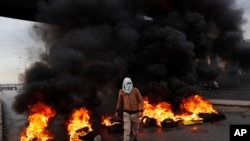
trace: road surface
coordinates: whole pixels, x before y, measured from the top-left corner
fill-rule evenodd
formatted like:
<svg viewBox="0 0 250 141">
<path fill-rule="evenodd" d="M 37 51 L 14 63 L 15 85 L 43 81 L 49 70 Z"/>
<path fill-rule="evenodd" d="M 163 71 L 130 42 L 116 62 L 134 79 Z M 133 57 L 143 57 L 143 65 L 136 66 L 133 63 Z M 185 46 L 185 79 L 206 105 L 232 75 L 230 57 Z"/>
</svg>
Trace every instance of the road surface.
<svg viewBox="0 0 250 141">
<path fill-rule="evenodd" d="M 246 112 L 229 112 L 228 111 L 224 113 L 227 119 L 211 123 L 206 123 L 195 125 L 190 126 L 186 126 L 180 125 L 174 128 L 162 128 L 156 127 L 144 128 L 140 128 L 140 131 L 138 139 L 140 141 L 185 141 L 225 141 L 229 141 L 229 126 L 233 124 L 249 124 L 250 118 L 250 113 Z M 14 97 L 17 93 L 17 91 L 0 91 L 0 99 L 2 103 L 3 111 L 3 123 L 4 141 L 18 141 L 19 139 L 20 128 L 25 124 L 26 120 L 26 115 L 18 115 L 12 110 L 11 106 L 14 100 Z M 102 137 L 104 141 L 122 141 L 122 133 L 114 134 L 108 134 L 107 130 L 103 128 Z"/>
</svg>

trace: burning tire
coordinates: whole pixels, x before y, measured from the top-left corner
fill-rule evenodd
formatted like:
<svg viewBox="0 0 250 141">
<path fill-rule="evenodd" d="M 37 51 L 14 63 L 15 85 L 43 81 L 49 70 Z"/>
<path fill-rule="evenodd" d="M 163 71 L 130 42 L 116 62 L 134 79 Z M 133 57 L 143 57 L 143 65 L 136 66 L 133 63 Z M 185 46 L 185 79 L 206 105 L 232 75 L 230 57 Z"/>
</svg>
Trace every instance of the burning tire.
<svg viewBox="0 0 250 141">
<path fill-rule="evenodd" d="M 123 120 L 119 118 L 113 118 L 110 116 L 102 116 L 102 125 L 107 129 L 108 133 L 119 133 L 123 132 Z"/>
<path fill-rule="evenodd" d="M 173 120 L 174 119 L 168 118 L 166 119 L 165 119 L 161 122 L 161 126 L 164 128 L 173 128 L 178 126 L 178 122 Z"/>
<path fill-rule="evenodd" d="M 224 114 L 220 113 L 201 113 L 200 112 L 199 117 L 203 118 L 203 121 L 206 122 L 212 122 L 216 121 L 223 120 L 226 118 Z"/>
<path fill-rule="evenodd" d="M 149 116 L 144 116 L 141 120 L 141 124 L 143 127 L 156 126 L 157 124 L 156 125 L 156 120 L 153 118 L 147 117 Z"/>
<path fill-rule="evenodd" d="M 107 126 L 108 132 L 109 133 L 114 133 L 112 134 L 121 133 L 123 132 L 123 124 L 113 124 L 115 125 Z"/>
<path fill-rule="evenodd" d="M 79 139 L 83 141 L 93 141 L 96 136 L 98 136 L 98 134 L 97 134 L 93 131 L 90 132 L 84 136 L 80 136 Z M 100 136 L 100 135 L 99 134 L 99 136 Z"/>
</svg>

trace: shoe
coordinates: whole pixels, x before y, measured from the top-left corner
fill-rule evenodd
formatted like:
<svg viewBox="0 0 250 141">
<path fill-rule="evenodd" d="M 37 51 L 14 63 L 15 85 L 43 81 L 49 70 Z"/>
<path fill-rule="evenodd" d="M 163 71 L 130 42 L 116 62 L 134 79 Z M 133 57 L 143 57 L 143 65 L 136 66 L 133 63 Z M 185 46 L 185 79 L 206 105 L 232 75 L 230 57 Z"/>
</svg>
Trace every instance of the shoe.
<svg viewBox="0 0 250 141">
<path fill-rule="evenodd" d="M 95 135 L 94 141 L 101 141 L 101 135 L 97 135 L 96 137 Z"/>
</svg>

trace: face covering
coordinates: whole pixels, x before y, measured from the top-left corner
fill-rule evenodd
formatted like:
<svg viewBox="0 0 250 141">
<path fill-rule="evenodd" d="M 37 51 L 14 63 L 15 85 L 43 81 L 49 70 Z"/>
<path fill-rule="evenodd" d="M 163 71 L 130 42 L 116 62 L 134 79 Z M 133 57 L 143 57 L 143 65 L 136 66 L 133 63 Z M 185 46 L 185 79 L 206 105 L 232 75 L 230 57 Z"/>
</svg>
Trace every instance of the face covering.
<svg viewBox="0 0 250 141">
<path fill-rule="evenodd" d="M 125 93 L 130 94 L 132 90 L 133 86 L 132 80 L 130 78 L 126 77 L 125 79 L 124 77 L 122 88 Z"/>
</svg>

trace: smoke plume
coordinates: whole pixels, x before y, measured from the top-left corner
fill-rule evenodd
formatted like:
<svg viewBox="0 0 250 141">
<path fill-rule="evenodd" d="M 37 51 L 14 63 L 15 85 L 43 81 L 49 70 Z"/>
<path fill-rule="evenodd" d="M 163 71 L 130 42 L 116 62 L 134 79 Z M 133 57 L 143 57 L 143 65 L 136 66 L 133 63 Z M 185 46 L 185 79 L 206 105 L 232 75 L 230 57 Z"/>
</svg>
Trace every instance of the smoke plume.
<svg viewBox="0 0 250 141">
<path fill-rule="evenodd" d="M 37 21 L 50 24 L 52 26 L 47 25 L 41 26 L 36 30 L 38 34 L 45 43 L 47 52 L 41 55 L 41 61 L 35 63 L 32 67 L 28 69 L 26 74 L 24 92 L 17 96 L 14 105 L 14 109 L 20 113 L 27 111 L 29 105 L 33 104 L 40 100 L 37 95 L 41 95 L 43 101 L 50 105 L 60 114 L 67 114 L 74 108 L 84 106 L 90 109 L 101 105 L 102 100 L 98 95 L 99 92 L 104 92 L 108 89 L 115 93 L 114 95 L 115 99 L 117 95 L 117 90 L 121 88 L 122 81 L 125 76 L 131 77 L 136 87 L 139 88 L 144 96 L 148 96 L 153 101 L 158 101 L 162 100 L 170 102 L 174 105 L 178 105 L 182 97 L 196 93 L 201 81 L 210 81 L 214 80 L 219 76 L 221 69 L 219 66 L 218 58 L 231 65 L 239 65 L 240 68 L 249 69 L 250 45 L 244 41 L 241 26 L 244 22 L 242 9 L 236 8 L 234 0 L 114 0 L 51 0 L 49 1 L 40 1 L 38 5 Z"/>
</svg>

